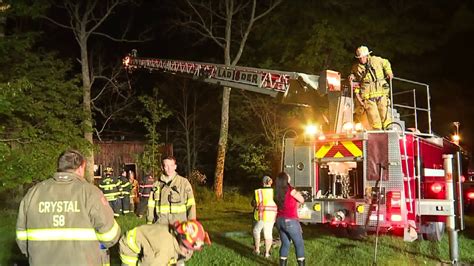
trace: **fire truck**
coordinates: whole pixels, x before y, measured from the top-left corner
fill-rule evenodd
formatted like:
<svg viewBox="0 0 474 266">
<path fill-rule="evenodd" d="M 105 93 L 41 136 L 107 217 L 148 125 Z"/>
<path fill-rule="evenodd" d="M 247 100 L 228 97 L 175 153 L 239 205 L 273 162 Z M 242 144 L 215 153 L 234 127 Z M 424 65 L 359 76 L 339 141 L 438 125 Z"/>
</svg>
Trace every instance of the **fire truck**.
<svg viewBox="0 0 474 266">
<path fill-rule="evenodd" d="M 281 98 L 282 102 L 307 106 L 314 104 L 314 98 L 324 96 L 328 102 L 328 126 L 323 130 L 283 137 L 282 170 L 290 174 L 292 185 L 304 194 L 305 202 L 298 211 L 301 222 L 309 224 L 327 224 L 333 227 L 358 234 L 377 229 L 402 232 L 406 241 L 412 241 L 420 235 L 427 239 L 439 241 L 444 233 L 447 217 L 457 217 L 458 229 L 463 227 L 462 221 L 461 162 L 460 147 L 445 138 L 437 136 L 432 132 L 431 125 L 429 85 L 396 77 L 390 83 L 391 108 L 389 112 L 393 122 L 387 129 L 374 131 L 353 124 L 353 89 L 359 85 L 342 78 L 340 73 L 328 70 L 319 75 L 199 62 L 138 57 L 135 50 L 123 60 L 124 67 L 130 71 L 141 69 L 179 74 L 208 83 L 251 91 Z M 446 171 L 446 161 L 453 170 Z M 323 127 L 311 127 L 318 130 Z M 456 196 L 448 198 L 450 194 Z"/>
</svg>

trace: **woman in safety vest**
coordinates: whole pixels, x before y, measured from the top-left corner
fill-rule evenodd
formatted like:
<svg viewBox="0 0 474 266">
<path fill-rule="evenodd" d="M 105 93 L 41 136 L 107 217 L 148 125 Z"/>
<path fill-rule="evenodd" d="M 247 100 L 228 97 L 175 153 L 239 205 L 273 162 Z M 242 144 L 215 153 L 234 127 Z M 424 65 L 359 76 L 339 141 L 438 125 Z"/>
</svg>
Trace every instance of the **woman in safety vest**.
<svg viewBox="0 0 474 266">
<path fill-rule="evenodd" d="M 260 252 L 260 235 L 263 228 L 265 243 L 265 256 L 266 258 L 270 257 L 270 252 L 273 240 L 272 235 L 272 231 L 275 221 L 277 212 L 277 208 L 276 204 L 273 199 L 273 190 L 271 187 L 273 180 L 268 176 L 264 176 L 262 182 L 263 187 L 255 190 L 255 197 L 251 204 L 254 206 L 254 218 L 255 220 L 253 228 L 254 248 L 254 253 L 258 255 Z"/>
</svg>

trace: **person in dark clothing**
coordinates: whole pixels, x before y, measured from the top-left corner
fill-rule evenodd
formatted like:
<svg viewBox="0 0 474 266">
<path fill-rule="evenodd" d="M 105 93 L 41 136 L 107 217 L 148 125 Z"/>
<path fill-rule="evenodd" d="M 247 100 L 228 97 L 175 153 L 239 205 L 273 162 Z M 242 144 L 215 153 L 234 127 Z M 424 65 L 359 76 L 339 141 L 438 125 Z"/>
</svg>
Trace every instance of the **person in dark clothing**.
<svg viewBox="0 0 474 266">
<path fill-rule="evenodd" d="M 132 185 L 130 182 L 128 176 L 127 178 L 127 173 L 125 169 L 123 169 L 121 174 L 119 178 L 121 182 L 121 210 L 122 214 L 126 215 L 126 214 L 130 213 L 130 195 L 132 187 Z"/>
<path fill-rule="evenodd" d="M 100 181 L 99 186 L 108 202 L 114 213 L 114 216 L 119 216 L 120 210 L 119 202 L 118 198 L 120 193 L 119 183 L 118 182 L 119 180 L 113 176 L 113 169 L 110 167 L 106 167 L 104 174 Z"/>
<path fill-rule="evenodd" d="M 139 188 L 139 194 L 140 200 L 137 211 L 137 215 L 141 218 L 145 213 L 147 209 L 148 200 L 153 187 L 154 182 L 155 182 L 154 178 L 151 174 L 147 174 L 147 175 L 143 177 L 140 183 Z"/>
<path fill-rule="evenodd" d="M 305 266 L 304 244 L 302 234 L 302 229 L 299 220 L 297 211 L 298 207 L 298 203 L 304 203 L 304 199 L 300 192 L 299 192 L 290 185 L 290 177 L 287 173 L 283 172 L 277 176 L 275 190 L 275 200 L 278 209 L 277 214 L 276 225 L 280 233 L 281 245 L 279 253 L 280 253 L 280 266 L 287 266 L 287 260 L 290 247 L 290 240 L 292 241 L 295 247 L 297 261 L 299 266 Z"/>
</svg>

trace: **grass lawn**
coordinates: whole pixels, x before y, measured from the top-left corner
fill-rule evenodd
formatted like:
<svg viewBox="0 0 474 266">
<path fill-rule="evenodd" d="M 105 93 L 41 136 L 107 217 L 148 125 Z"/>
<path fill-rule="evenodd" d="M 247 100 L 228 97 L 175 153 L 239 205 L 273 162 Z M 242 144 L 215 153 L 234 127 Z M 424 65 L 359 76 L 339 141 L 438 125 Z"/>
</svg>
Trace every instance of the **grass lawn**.
<svg viewBox="0 0 474 266">
<path fill-rule="evenodd" d="M 195 253 L 187 265 L 278 265 L 278 247 L 274 247 L 271 259 L 267 259 L 252 254 L 252 245 L 251 228 L 252 218 L 250 202 L 250 198 L 233 193 L 227 193 L 224 201 L 214 201 L 211 193 L 205 190 L 197 190 L 198 217 L 210 234 L 212 242 L 211 247 L 207 246 L 200 252 Z M 370 234 L 366 239 L 359 241 L 336 236 L 330 229 L 323 225 L 309 225 L 303 227 L 307 265 L 369 265 L 373 263 L 375 236 Z M 438 265 L 449 260 L 449 250 L 447 233 L 441 242 L 417 241 L 411 243 L 403 242 L 402 237 L 387 235 L 382 235 L 378 240 L 377 265 Z M 10 210 L 3 210 L 0 222 L 0 243 L 3 248 L 0 252 L 0 265 L 26 264 L 26 260 L 19 252 L 15 242 L 15 229 L 16 211 Z M 465 220 L 468 228 L 460 233 L 459 242 L 460 262 L 474 265 L 474 216 L 467 216 Z M 116 219 L 124 231 L 145 222 L 145 220 L 130 216 Z M 117 246 L 111 248 L 112 265 L 119 265 Z M 290 265 L 296 265 L 293 248 L 290 254 Z M 278 236 L 276 230 L 274 235 Z"/>
</svg>

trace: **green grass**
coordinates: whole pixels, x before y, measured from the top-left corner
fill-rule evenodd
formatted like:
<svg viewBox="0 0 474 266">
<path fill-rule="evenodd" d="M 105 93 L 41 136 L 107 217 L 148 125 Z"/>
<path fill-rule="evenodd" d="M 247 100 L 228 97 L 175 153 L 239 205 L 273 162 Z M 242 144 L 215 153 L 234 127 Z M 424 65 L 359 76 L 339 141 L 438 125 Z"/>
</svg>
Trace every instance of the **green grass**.
<svg viewBox="0 0 474 266">
<path fill-rule="evenodd" d="M 210 234 L 212 242 L 212 246 L 207 246 L 200 252 L 195 252 L 191 260 L 185 264 L 190 265 L 278 265 L 278 247 L 274 247 L 271 259 L 265 259 L 252 254 L 252 240 L 251 233 L 252 215 L 250 203 L 250 197 L 246 197 L 234 192 L 226 193 L 224 201 L 215 201 L 212 192 L 199 188 L 196 192 L 199 219 Z M 332 230 L 324 225 L 309 225 L 303 227 L 307 265 L 371 265 L 373 261 L 375 236 L 370 234 L 366 239 L 358 241 L 336 236 Z M 447 234 L 445 234 L 441 242 L 417 241 L 411 243 L 403 242 L 402 237 L 387 235 L 381 235 L 378 244 L 377 265 L 438 265 L 449 260 L 449 246 Z M 0 222 L 0 244 L 3 248 L 0 252 L 0 265 L 11 265 L 16 262 L 24 265 L 26 261 L 19 252 L 14 239 L 15 235 L 14 230 L 16 215 L 16 211 L 10 210 L 3 210 Z M 467 229 L 460 233 L 459 242 L 460 262 L 474 265 L 474 216 L 466 216 Z M 144 219 L 139 219 L 133 216 L 118 217 L 117 221 L 125 231 L 145 222 Z M 112 265 L 119 265 L 117 245 L 111 249 Z M 293 247 L 290 253 L 290 265 L 296 265 Z M 274 236 L 278 235 L 275 230 Z"/>
</svg>

